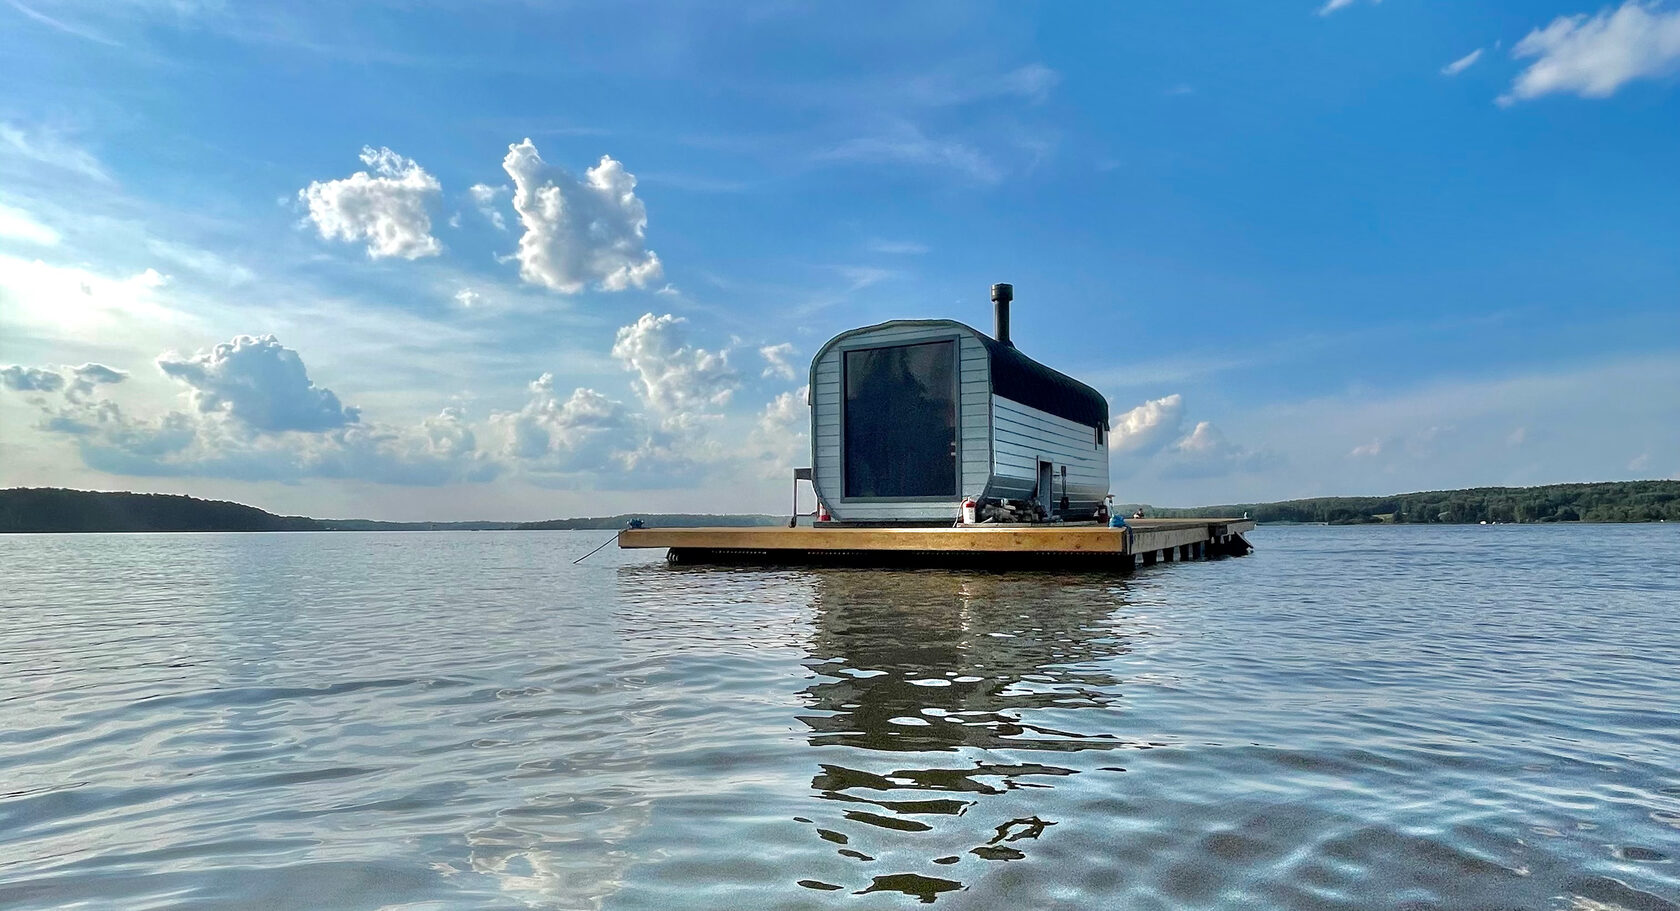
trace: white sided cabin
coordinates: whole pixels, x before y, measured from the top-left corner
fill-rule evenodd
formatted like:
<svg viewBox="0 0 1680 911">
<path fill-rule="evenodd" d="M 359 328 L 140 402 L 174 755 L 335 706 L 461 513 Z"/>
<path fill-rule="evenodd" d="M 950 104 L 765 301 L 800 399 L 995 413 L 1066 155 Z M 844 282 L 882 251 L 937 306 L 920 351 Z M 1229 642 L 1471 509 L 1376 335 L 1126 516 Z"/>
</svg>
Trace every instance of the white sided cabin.
<svg viewBox="0 0 1680 911">
<path fill-rule="evenodd" d="M 983 504 L 1008 501 L 1037 503 L 1049 515 L 1071 520 L 1091 519 L 1109 491 L 1108 402 L 1096 390 L 1019 353 L 1008 340 L 1008 289 L 998 306 L 999 338 L 992 338 L 964 324 L 948 320 L 897 320 L 840 333 L 817 352 L 810 372 L 813 462 L 812 481 L 821 503 L 837 522 L 869 524 L 950 524 L 959 517 L 965 497 Z"/>
</svg>

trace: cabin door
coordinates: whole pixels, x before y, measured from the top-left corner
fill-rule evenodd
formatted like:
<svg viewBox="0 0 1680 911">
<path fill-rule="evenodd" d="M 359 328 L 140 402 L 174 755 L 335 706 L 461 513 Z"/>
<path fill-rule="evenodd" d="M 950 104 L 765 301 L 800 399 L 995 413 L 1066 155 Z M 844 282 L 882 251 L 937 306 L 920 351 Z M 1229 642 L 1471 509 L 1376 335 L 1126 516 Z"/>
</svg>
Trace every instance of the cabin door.
<svg viewBox="0 0 1680 911">
<path fill-rule="evenodd" d="M 1037 463 L 1038 483 L 1038 500 L 1047 513 L 1054 513 L 1055 509 L 1054 484 L 1055 473 L 1053 463 L 1041 460 Z"/>
</svg>

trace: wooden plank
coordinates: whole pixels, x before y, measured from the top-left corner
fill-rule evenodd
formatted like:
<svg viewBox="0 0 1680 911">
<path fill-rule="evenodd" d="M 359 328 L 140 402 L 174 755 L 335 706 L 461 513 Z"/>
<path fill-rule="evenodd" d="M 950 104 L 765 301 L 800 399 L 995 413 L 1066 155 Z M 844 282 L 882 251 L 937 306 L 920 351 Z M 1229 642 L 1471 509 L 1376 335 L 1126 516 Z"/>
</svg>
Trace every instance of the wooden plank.
<svg viewBox="0 0 1680 911">
<path fill-rule="evenodd" d="M 953 527 L 906 527 L 876 528 L 837 526 L 625 529 L 618 534 L 620 548 L 667 548 L 703 550 L 765 551 L 1010 553 L 1017 554 L 1138 554 L 1209 541 L 1216 534 L 1242 533 L 1255 527 L 1253 521 L 1236 519 L 1129 520 L 1127 530 L 1091 524 L 1000 525 Z"/>
<path fill-rule="evenodd" d="M 622 548 L 681 548 L 746 550 L 843 551 L 875 552 L 892 551 L 1001 552 L 1028 553 L 1124 553 L 1124 531 L 1100 526 L 1005 525 L 980 527 L 905 528 L 817 527 L 783 528 L 717 528 L 625 529 L 618 537 Z"/>
</svg>

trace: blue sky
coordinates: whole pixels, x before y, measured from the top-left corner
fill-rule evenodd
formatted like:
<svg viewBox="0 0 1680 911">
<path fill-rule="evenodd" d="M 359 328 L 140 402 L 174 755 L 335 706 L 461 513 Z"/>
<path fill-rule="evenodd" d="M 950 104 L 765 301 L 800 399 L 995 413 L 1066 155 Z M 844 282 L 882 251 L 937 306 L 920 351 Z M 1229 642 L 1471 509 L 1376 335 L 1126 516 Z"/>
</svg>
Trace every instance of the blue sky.
<svg viewBox="0 0 1680 911">
<path fill-rule="evenodd" d="M 1161 5 L 427 2 L 251 5 L 190 0 L 0 1 L 0 484 L 167 491 L 242 500 L 283 512 L 399 519 L 531 518 L 628 510 L 782 510 L 788 466 L 806 463 L 801 390 L 810 353 L 837 331 L 892 317 L 951 317 L 990 330 L 989 283 L 1016 284 L 1015 339 L 1023 350 L 1098 386 L 1113 409 L 1117 497 L 1175 505 L 1451 487 L 1680 476 L 1680 3 L 1370 1 Z"/>
</svg>

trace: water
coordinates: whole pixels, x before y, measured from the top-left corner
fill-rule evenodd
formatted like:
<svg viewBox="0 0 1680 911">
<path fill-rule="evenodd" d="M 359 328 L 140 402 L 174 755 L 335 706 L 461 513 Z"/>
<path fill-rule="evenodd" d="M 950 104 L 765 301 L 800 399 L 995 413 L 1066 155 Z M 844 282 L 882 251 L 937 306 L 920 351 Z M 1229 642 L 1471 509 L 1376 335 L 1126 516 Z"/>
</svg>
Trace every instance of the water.
<svg viewBox="0 0 1680 911">
<path fill-rule="evenodd" d="M 667 569 L 654 553 L 609 551 L 572 567 L 603 533 L 0 536 L 0 908 L 908 908 L 1477 908 L 1674 909 L 1680 895 L 1680 527 L 1261 528 L 1251 558 L 1152 567 L 1125 579 L 1092 575 Z"/>
</svg>

